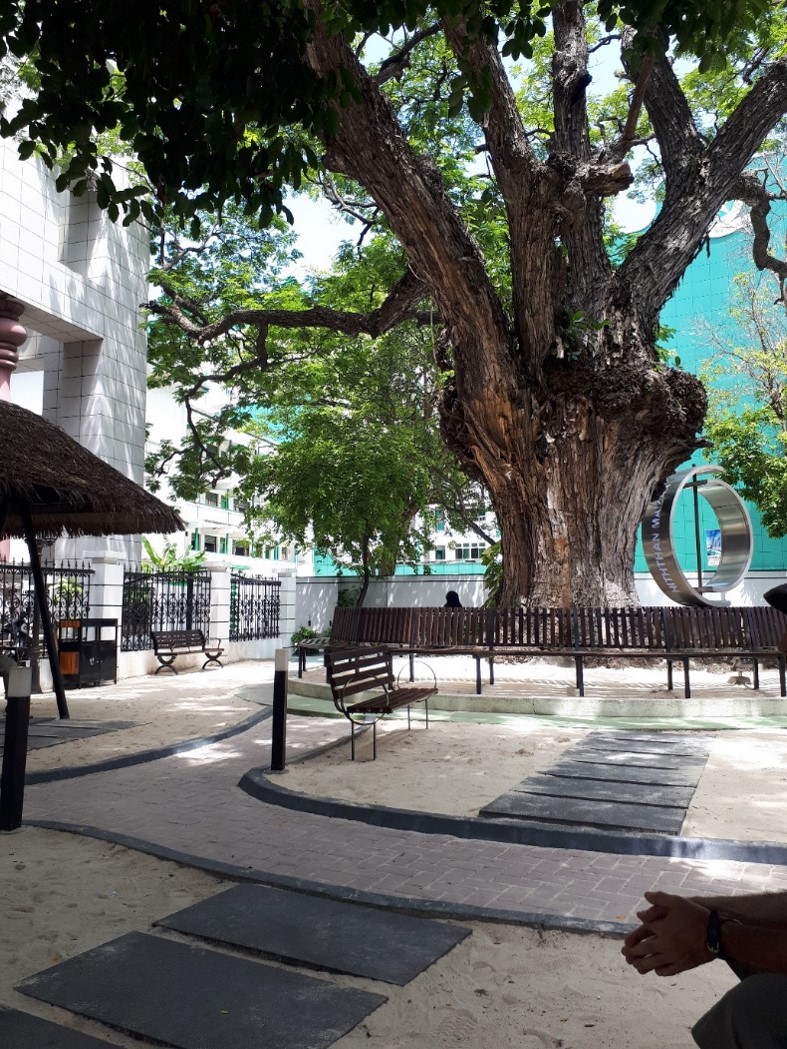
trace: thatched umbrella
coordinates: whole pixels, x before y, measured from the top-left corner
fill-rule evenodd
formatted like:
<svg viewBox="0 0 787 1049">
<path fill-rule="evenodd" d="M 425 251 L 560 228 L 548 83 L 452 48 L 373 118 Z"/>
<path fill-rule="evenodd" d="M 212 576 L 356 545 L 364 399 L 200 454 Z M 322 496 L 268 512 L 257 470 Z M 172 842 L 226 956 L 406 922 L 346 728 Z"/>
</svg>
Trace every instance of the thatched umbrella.
<svg viewBox="0 0 787 1049">
<path fill-rule="evenodd" d="M 27 542 L 60 716 L 68 717 L 63 680 L 58 660 L 36 541 L 36 534 L 105 535 L 149 532 L 168 533 L 184 529 L 184 525 L 178 513 L 77 443 L 61 429 L 28 410 L 7 402 L 0 402 L 0 536 L 23 536 Z"/>
</svg>

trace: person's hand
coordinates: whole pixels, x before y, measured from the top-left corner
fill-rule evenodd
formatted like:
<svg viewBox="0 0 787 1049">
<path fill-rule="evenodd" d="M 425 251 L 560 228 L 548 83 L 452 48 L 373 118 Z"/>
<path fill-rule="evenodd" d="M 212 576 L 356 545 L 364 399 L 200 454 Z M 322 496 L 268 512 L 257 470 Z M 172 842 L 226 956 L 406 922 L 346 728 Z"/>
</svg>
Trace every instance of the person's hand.
<svg viewBox="0 0 787 1049">
<path fill-rule="evenodd" d="M 626 936 L 622 950 L 625 960 L 642 974 L 653 971 L 659 976 L 672 976 L 710 961 L 715 957 L 706 947 L 706 933 L 709 910 L 690 899 L 661 892 L 646 892 L 644 897 L 651 906 L 637 913 L 642 925 Z"/>
</svg>

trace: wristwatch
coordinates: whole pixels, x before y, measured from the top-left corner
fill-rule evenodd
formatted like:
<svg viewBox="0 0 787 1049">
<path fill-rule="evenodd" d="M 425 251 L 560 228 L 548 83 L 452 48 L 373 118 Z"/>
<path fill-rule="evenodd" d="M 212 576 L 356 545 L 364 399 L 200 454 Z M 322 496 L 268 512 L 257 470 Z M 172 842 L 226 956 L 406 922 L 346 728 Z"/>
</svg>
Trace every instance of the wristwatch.
<svg viewBox="0 0 787 1049">
<path fill-rule="evenodd" d="M 731 923 L 734 924 L 740 924 L 739 920 L 732 918 L 722 918 L 717 910 L 712 909 L 709 913 L 706 929 L 706 947 L 710 953 L 719 958 L 725 960 L 727 956 L 724 951 L 721 941 L 721 933 L 723 925 Z"/>
</svg>

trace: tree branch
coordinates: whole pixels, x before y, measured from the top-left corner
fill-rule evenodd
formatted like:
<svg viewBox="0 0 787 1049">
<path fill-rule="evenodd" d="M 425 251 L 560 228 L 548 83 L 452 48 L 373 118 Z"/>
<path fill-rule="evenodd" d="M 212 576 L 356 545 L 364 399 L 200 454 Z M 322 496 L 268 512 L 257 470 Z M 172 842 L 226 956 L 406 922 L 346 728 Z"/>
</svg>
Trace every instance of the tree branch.
<svg viewBox="0 0 787 1049">
<path fill-rule="evenodd" d="M 668 176 L 668 188 L 663 207 L 650 229 L 642 236 L 618 272 L 619 290 L 637 310 L 643 323 L 653 329 L 662 306 L 677 285 L 686 267 L 698 250 L 722 204 L 746 186 L 739 178 L 769 132 L 787 110 L 787 59 L 780 59 L 757 81 L 704 150 L 697 150 L 699 137 L 686 118 L 687 107 L 682 95 L 678 98 L 668 79 L 662 79 L 663 67 L 657 61 L 646 96 L 646 104 L 657 131 Z M 658 116 L 658 98 L 650 96 L 660 81 L 668 90 L 665 121 Z"/>
<path fill-rule="evenodd" d="M 615 156 L 610 166 L 601 158 L 593 163 L 588 124 L 586 90 L 590 80 L 586 27 L 581 0 L 570 0 L 555 8 L 553 15 L 555 46 L 553 57 L 553 87 L 555 130 L 549 164 L 553 169 L 561 172 L 564 184 L 563 199 L 564 216 L 560 231 L 561 243 L 567 251 L 568 307 L 591 316 L 595 314 L 597 289 L 608 278 L 611 268 L 604 244 L 601 197 L 614 194 L 628 187 L 632 180 L 630 169 Z"/>
<path fill-rule="evenodd" d="M 323 135 L 327 148 L 324 162 L 329 169 L 346 174 L 365 186 L 380 207 L 408 255 L 416 276 L 430 287 L 439 314 L 451 319 L 453 343 L 460 368 L 463 355 L 467 351 L 467 381 L 476 384 L 499 383 L 499 376 L 489 373 L 474 351 L 480 340 L 508 346 L 508 326 L 499 298 L 486 271 L 483 256 L 451 200 L 432 161 L 416 154 L 406 139 L 390 105 L 340 36 L 328 33 L 318 18 L 313 36 L 306 50 L 306 61 L 318 78 L 350 78 L 354 88 L 353 99 L 343 106 L 334 103 L 335 133 Z M 308 4 L 319 12 L 319 0 L 307 0 Z"/>
<path fill-rule="evenodd" d="M 558 204 L 561 192 L 560 177 L 536 157 L 521 119 L 515 96 L 496 46 L 483 33 L 469 37 L 463 17 L 445 23 L 446 38 L 460 61 L 469 72 L 470 81 L 488 88 L 488 106 L 482 122 L 488 154 L 505 204 L 508 220 L 514 310 L 520 342 L 526 354 L 537 353 L 543 357 L 556 340 L 556 318 L 551 311 L 541 309 L 540 304 L 551 299 L 560 277 L 560 257 L 554 246 L 560 219 Z"/>
<path fill-rule="evenodd" d="M 409 66 L 411 53 L 422 41 L 437 34 L 441 30 L 438 22 L 425 29 L 417 31 L 410 39 L 405 42 L 399 50 L 385 59 L 381 64 L 375 79 L 379 86 L 392 79 L 400 78 Z"/>
<path fill-rule="evenodd" d="M 234 311 L 211 323 L 199 324 L 190 317 L 184 303 L 175 295 L 170 303 L 152 301 L 142 305 L 150 312 L 176 325 L 188 336 L 201 344 L 210 342 L 241 325 L 253 325 L 260 329 L 262 344 L 257 343 L 258 355 L 264 351 L 264 335 L 271 326 L 290 329 L 303 328 L 321 328 L 352 335 L 365 334 L 376 338 L 405 319 L 416 316 L 415 307 L 428 293 L 428 288 L 409 271 L 393 286 L 383 304 L 366 314 L 335 310 L 318 305 L 306 310 L 252 309 Z"/>
<path fill-rule="evenodd" d="M 697 170 L 704 145 L 697 128 L 687 100 L 671 65 L 663 53 L 657 56 L 651 55 L 641 60 L 635 83 L 635 92 L 641 81 L 645 63 L 649 65 L 649 73 L 642 82 L 643 98 L 658 144 L 665 175 L 665 207 L 673 193 L 680 193 L 683 180 L 690 179 Z M 624 37 L 624 61 L 628 70 L 631 66 L 634 34 L 628 30 Z"/>
<path fill-rule="evenodd" d="M 653 72 L 654 60 L 653 54 L 649 53 L 641 60 L 638 73 L 634 84 L 634 88 L 625 125 L 617 142 L 613 143 L 609 150 L 610 156 L 621 160 L 635 143 L 636 137 L 636 129 L 645 99 L 645 95 L 649 80 Z"/>
<path fill-rule="evenodd" d="M 785 282 L 787 282 L 787 261 L 778 259 L 770 253 L 770 229 L 768 221 L 773 196 L 769 194 L 766 187 L 754 173 L 743 173 L 734 187 L 734 196 L 750 208 L 750 217 L 753 229 L 752 257 L 759 271 L 767 270 L 774 274 L 779 284 L 780 293 L 777 302 L 782 302 L 787 308 L 787 297 L 785 297 Z M 778 199 L 784 199 L 783 194 L 777 194 Z"/>
</svg>

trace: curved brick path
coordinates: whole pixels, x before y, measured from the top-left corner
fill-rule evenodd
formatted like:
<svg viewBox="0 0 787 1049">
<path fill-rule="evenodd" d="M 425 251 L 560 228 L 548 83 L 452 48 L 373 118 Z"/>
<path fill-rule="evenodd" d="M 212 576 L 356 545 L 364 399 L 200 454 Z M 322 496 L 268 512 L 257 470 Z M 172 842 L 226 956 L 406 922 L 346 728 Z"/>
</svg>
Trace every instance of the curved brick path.
<svg viewBox="0 0 787 1049">
<path fill-rule="evenodd" d="M 199 749 L 118 770 L 28 786 L 25 798 L 25 821 L 79 825 L 115 839 L 133 839 L 161 855 L 182 854 L 189 862 L 232 874 L 287 884 L 291 879 L 330 891 L 390 897 L 395 904 L 421 900 L 457 914 L 485 909 L 490 917 L 600 927 L 630 922 L 645 890 L 653 886 L 684 893 L 755 891 L 787 889 L 787 867 L 766 864 L 619 855 L 472 840 L 380 828 L 357 822 L 297 812 L 262 803 L 236 787 L 244 772 L 269 763 L 270 720 L 239 735 Z M 289 716 L 287 753 L 291 755 L 347 733 L 342 721 Z M 257 680 L 272 681 L 271 667 L 263 665 Z M 210 679 L 196 683 L 194 687 L 210 688 Z"/>
</svg>

